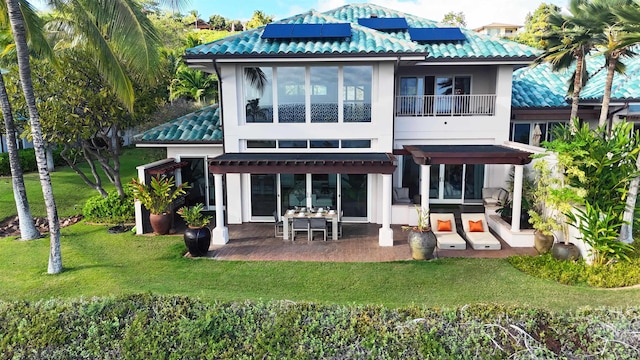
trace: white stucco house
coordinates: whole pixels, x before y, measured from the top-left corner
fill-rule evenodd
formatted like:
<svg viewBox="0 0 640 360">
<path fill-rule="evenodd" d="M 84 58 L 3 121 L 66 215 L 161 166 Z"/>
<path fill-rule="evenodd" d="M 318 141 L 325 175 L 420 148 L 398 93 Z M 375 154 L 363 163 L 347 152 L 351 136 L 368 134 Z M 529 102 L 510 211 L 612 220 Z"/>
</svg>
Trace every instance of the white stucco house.
<svg viewBox="0 0 640 360">
<path fill-rule="evenodd" d="M 415 222 L 414 204 L 427 208 L 434 204 L 482 204 L 482 188 L 504 186 L 511 168 L 515 165 L 514 220 L 511 231 L 518 231 L 523 166 L 530 162 L 530 152 L 510 141 L 513 70 L 532 64 L 537 51 L 523 45 L 479 34 L 472 30 L 440 27 L 439 23 L 372 4 L 351 4 L 324 12 L 310 11 L 187 50 L 185 60 L 190 67 L 217 75 L 220 82 L 220 106 L 207 108 L 138 135 L 136 145 L 166 147 L 168 160 L 139 167 L 141 178 L 153 173 L 174 172 L 179 180 L 195 184 L 188 200 L 201 202 L 217 212 L 213 243 L 224 244 L 229 240 L 226 225 L 274 220 L 273 213 L 283 214 L 291 206 L 330 207 L 340 211 L 345 222 L 380 223 L 379 245 L 393 246 L 392 225 Z M 139 225 L 142 212 L 138 209 Z"/>
</svg>

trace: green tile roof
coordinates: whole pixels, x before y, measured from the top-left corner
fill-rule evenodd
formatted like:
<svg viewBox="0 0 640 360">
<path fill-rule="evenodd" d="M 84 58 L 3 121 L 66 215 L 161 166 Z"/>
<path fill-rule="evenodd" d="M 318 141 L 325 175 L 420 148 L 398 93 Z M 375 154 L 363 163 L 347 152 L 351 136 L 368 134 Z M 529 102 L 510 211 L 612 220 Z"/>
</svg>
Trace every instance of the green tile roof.
<svg viewBox="0 0 640 360">
<path fill-rule="evenodd" d="M 133 137 L 135 143 L 174 143 L 197 142 L 222 143 L 222 130 L 220 126 L 220 122 L 219 109 L 217 105 L 211 105 L 189 114 L 180 117 L 146 131 Z"/>
<path fill-rule="evenodd" d="M 514 72 L 512 94 L 512 107 L 526 108 L 545 107 L 570 107 L 570 97 L 567 93 L 568 82 L 571 77 L 573 69 L 554 72 L 548 64 L 542 64 L 535 67 L 522 68 Z M 622 60 L 627 66 L 625 74 L 615 74 L 612 89 L 611 97 L 612 101 L 621 100 L 640 100 L 640 57 Z M 604 66 L 604 56 L 590 56 L 587 60 L 587 70 L 589 77 L 587 84 L 581 92 L 580 97 L 581 101 L 601 101 L 603 95 L 606 78 L 606 70 Z"/>
<path fill-rule="evenodd" d="M 461 29 L 466 38 L 463 42 L 451 42 L 420 43 L 411 41 L 407 31 L 388 32 L 375 30 L 358 24 L 358 18 L 368 18 L 373 15 L 379 18 L 392 17 L 405 17 L 410 27 L 419 28 L 431 28 L 439 26 L 437 22 L 415 16 L 372 4 L 351 4 L 321 13 L 313 10 L 275 22 L 282 24 L 301 24 L 350 23 L 352 30 L 350 38 L 338 39 L 303 40 L 297 39 L 278 40 L 261 38 L 264 27 L 253 29 L 186 50 L 186 58 L 259 57 L 266 57 L 298 55 L 302 56 L 327 55 L 335 56 L 370 55 L 389 55 L 412 54 L 426 55 L 426 60 L 459 59 L 513 59 L 532 60 L 536 54 L 536 50 L 514 42 L 498 39 L 494 39 L 467 29 Z"/>
</svg>

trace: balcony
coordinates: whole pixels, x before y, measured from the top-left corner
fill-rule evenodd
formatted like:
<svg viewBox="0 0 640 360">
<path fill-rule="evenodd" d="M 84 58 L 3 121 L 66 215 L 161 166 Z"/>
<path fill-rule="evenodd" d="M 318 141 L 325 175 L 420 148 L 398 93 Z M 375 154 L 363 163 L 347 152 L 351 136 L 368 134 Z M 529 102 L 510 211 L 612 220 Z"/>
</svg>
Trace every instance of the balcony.
<svg viewBox="0 0 640 360">
<path fill-rule="evenodd" d="M 495 116 L 496 100 L 496 95 L 486 95 L 474 94 L 472 95 L 435 95 L 413 96 L 396 96 L 396 116 Z"/>
</svg>

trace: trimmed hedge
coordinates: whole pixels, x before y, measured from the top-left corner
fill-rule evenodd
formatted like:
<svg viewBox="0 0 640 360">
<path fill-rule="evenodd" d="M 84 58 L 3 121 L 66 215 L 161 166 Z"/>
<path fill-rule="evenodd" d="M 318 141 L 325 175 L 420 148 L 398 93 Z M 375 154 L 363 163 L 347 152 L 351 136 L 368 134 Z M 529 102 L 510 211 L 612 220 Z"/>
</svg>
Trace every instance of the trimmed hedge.
<svg viewBox="0 0 640 360">
<path fill-rule="evenodd" d="M 535 309 L 511 308 L 495 305 L 476 305 L 447 310 L 418 307 L 391 309 L 378 306 L 356 306 L 350 307 L 285 301 L 253 303 L 206 303 L 186 297 L 141 294 L 115 298 L 99 298 L 67 301 L 58 300 L 0 303 L 0 350 L 4 358 L 57 359 L 228 359 L 352 359 L 502 359 L 563 358 L 635 359 L 640 357 L 640 309 L 632 308 L 622 311 L 603 309 L 556 313 Z"/>
<path fill-rule="evenodd" d="M 18 155 L 20 164 L 22 169 L 24 173 L 37 171 L 37 165 L 35 155 L 35 151 L 32 147 L 27 149 L 22 149 L 18 150 Z M 11 174 L 9 159 L 8 153 L 0 153 L 0 176 L 10 176 Z M 63 166 L 67 164 L 60 155 L 60 150 L 54 150 L 53 152 L 54 166 Z"/>
</svg>

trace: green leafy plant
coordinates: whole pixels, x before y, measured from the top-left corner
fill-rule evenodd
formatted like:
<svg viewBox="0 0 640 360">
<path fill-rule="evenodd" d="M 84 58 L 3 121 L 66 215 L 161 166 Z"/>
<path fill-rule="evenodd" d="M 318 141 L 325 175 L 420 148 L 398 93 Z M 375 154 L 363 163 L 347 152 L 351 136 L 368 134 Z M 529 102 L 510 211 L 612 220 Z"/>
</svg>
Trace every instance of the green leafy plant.
<svg viewBox="0 0 640 360">
<path fill-rule="evenodd" d="M 593 206 L 586 201 L 584 210 L 578 207 L 574 213 L 568 213 L 567 216 L 573 226 L 577 228 L 581 234 L 581 239 L 591 247 L 592 260 L 594 265 L 603 265 L 618 260 L 630 261 L 628 254 L 633 250 L 633 245 L 618 241 L 620 229 L 624 223 L 622 219 L 622 208 L 617 209 L 610 207 L 604 212 L 597 204 Z"/>
<path fill-rule="evenodd" d="M 421 232 L 426 232 L 431 231 L 431 227 L 429 223 L 429 215 L 430 211 L 422 208 L 419 206 L 415 206 L 418 216 L 418 221 L 416 226 L 402 226 L 402 230 L 407 231 Z"/>
<path fill-rule="evenodd" d="M 207 215 L 203 214 L 203 210 L 204 206 L 202 203 L 197 203 L 196 205 L 189 207 L 181 207 L 177 212 L 185 221 L 189 227 L 196 228 L 200 228 L 204 227 L 210 223 L 212 216 Z"/>
<path fill-rule="evenodd" d="M 130 191 L 125 192 L 126 196 L 122 199 L 114 190 L 105 198 L 100 195 L 96 195 L 87 200 L 83 208 L 83 215 L 87 221 L 106 224 L 122 224 L 126 222 L 133 222 L 135 217 L 134 212 L 134 202 Z"/>
<path fill-rule="evenodd" d="M 187 194 L 185 190 L 190 188 L 187 181 L 175 187 L 175 180 L 173 176 L 169 177 L 163 176 L 153 176 L 148 186 L 133 178 L 129 186 L 135 198 L 140 201 L 142 205 L 146 208 L 153 214 L 161 214 L 169 212 L 172 202 L 180 196 Z"/>
<path fill-rule="evenodd" d="M 552 171 L 546 160 L 538 160 L 533 167 L 537 174 L 532 193 L 531 192 L 533 203 L 532 208 L 528 211 L 529 217 L 529 222 L 533 227 L 536 230 L 547 236 L 553 235 L 555 230 L 560 230 L 561 226 L 558 218 L 552 215 L 554 210 L 552 206 L 557 204 L 557 199 L 553 199 L 553 187 L 557 185 L 559 179 L 553 178 Z"/>
</svg>

